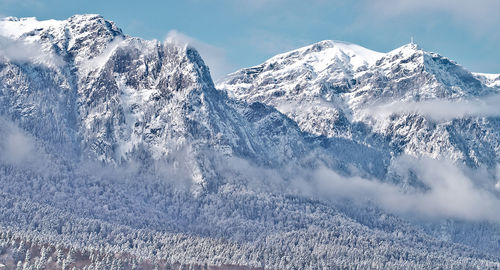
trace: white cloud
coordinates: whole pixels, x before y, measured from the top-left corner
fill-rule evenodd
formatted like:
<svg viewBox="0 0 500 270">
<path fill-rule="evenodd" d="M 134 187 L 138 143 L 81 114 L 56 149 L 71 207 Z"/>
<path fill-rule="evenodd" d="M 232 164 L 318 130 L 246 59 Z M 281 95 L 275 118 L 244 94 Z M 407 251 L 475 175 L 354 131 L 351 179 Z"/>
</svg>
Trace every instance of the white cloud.
<svg viewBox="0 0 500 270">
<path fill-rule="evenodd" d="M 198 51 L 205 62 L 210 69 L 211 74 L 215 81 L 221 78 L 225 75 L 232 71 L 233 71 L 233 67 L 230 63 L 226 57 L 226 53 L 224 49 L 211 45 L 196 39 L 180 32 L 176 30 L 171 30 L 167 35 L 166 42 L 171 42 L 181 44 L 188 44 L 198 50 Z"/>
<path fill-rule="evenodd" d="M 466 26 L 473 26 L 474 29 L 487 33 L 498 35 L 497 30 L 500 26 L 500 21 L 498 18 L 498 10 L 500 10 L 500 1 L 496 0 L 478 0 L 474 1 L 466 0 L 420 0 L 416 1 L 412 0 L 374 0 L 365 2 L 371 13 L 380 18 L 390 18 L 416 15 L 417 16 L 427 16 L 433 14 L 446 14 L 450 15 L 458 22 Z"/>
<path fill-rule="evenodd" d="M 496 177 L 497 183 L 495 185 L 495 189 L 499 190 L 500 192 L 500 164 L 498 164 L 496 168 Z"/>
<path fill-rule="evenodd" d="M 471 169 L 457 165 L 450 161 L 425 158 L 415 158 L 407 156 L 402 156 L 393 160 L 390 171 L 396 175 L 406 183 L 414 181 L 415 176 L 425 188 L 411 187 L 359 176 L 354 169 L 351 176 L 342 175 L 335 171 L 325 167 L 309 170 L 292 165 L 278 169 L 267 169 L 257 167 L 243 160 L 235 158 L 224 159 L 218 166 L 221 178 L 232 180 L 235 185 L 244 185 L 248 192 L 263 192 L 296 194 L 304 196 L 329 200 L 342 203 L 345 199 L 362 206 L 368 204 L 375 205 L 391 213 L 427 218 L 453 218 L 472 221 L 487 221 L 500 222 L 500 214 L 497 210 L 500 206 L 500 200 L 495 187 L 496 179 L 500 179 L 500 166 L 496 175 L 489 174 L 485 168 Z"/>
<path fill-rule="evenodd" d="M 0 162 L 4 162 L 15 166 L 32 170 L 45 174 L 49 172 L 51 166 L 49 165 L 47 157 L 43 151 L 37 146 L 34 138 L 25 132 L 14 123 L 1 117 L 0 118 Z"/>
<path fill-rule="evenodd" d="M 475 99 L 454 101 L 448 100 L 432 100 L 416 102 L 408 102 L 398 101 L 366 108 L 363 113 L 373 116 L 376 118 L 381 120 L 386 119 L 393 114 L 401 114 L 414 113 L 423 115 L 437 121 L 443 121 L 470 116 L 484 116 L 482 117 L 496 116 L 500 116 L 500 107 L 497 105 L 500 104 L 500 95 L 498 94 Z"/>
<path fill-rule="evenodd" d="M 264 30 L 259 30 L 257 31 L 253 31 L 249 36 L 242 39 L 241 42 L 247 43 L 251 44 L 253 48 L 257 49 L 259 52 L 267 54 L 273 55 L 286 52 L 307 45 L 311 43 L 310 41 L 293 39 L 274 33 L 269 32 Z"/>
<path fill-rule="evenodd" d="M 52 67 L 58 67 L 64 65 L 64 60 L 59 56 L 45 50 L 42 45 L 35 42 L 31 42 L 20 40 L 11 39 L 0 35 L 0 59 L 3 58 L 13 62 L 29 62 L 33 63 L 47 66 Z"/>
<path fill-rule="evenodd" d="M 1 145 L 2 151 L 1 157 L 5 161 L 12 164 L 20 164 L 25 162 L 29 160 L 34 150 L 34 147 L 30 139 L 17 129 L 11 129 L 6 135 L 2 141 Z"/>
<path fill-rule="evenodd" d="M 486 220 L 500 222 L 500 213 L 496 212 L 500 205 L 500 200 L 492 193 L 494 182 L 488 190 L 480 187 L 475 182 L 485 180 L 470 178 L 465 170 L 448 161 L 429 159 L 417 159 L 406 157 L 400 157 L 394 161 L 393 168 L 403 177 L 409 177 L 409 170 L 415 173 L 418 177 L 429 189 L 420 191 L 405 191 L 399 186 L 358 177 L 345 177 L 325 168 L 320 169 L 315 172 L 311 182 L 318 193 L 324 197 L 349 199 L 359 203 L 366 202 L 374 203 L 390 212 L 402 214 L 420 215 L 425 217 L 454 218 L 469 220 Z M 481 172 L 475 171 L 472 175 L 483 176 Z"/>
</svg>

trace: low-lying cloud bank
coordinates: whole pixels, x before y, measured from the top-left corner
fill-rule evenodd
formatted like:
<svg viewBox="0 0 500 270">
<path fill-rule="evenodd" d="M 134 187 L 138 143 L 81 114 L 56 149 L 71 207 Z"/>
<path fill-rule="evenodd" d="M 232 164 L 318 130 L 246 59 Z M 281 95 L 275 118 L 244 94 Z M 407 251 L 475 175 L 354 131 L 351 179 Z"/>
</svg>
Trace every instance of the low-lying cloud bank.
<svg viewBox="0 0 500 270">
<path fill-rule="evenodd" d="M 370 179 L 360 176 L 354 169 L 351 175 L 346 176 L 324 166 L 306 169 L 296 164 L 292 164 L 284 168 L 261 168 L 253 165 L 242 159 L 214 154 L 209 158 L 215 161 L 214 168 L 217 172 L 218 186 L 224 188 L 224 183 L 239 185 L 249 192 L 266 192 L 298 195 L 340 202 L 347 200 L 362 204 L 376 205 L 389 212 L 399 214 L 435 218 L 453 218 L 472 221 L 483 221 L 500 222 L 500 200 L 499 196 L 500 166 L 495 170 L 482 168 L 471 169 L 446 160 L 401 156 L 392 161 L 387 179 Z M 161 179 L 174 187 L 199 193 L 206 183 L 201 177 L 202 171 L 187 145 L 173 156 L 149 165 L 148 170 L 144 171 L 141 164 L 131 162 L 121 169 L 107 164 L 99 166 L 92 163 L 79 163 L 77 171 L 82 174 L 91 174 L 104 181 L 118 181 L 115 179 L 135 179 L 137 175 L 142 179 Z M 33 137 L 9 121 L 0 118 L 0 162 L 42 173 L 57 173 L 57 169 L 47 165 L 50 159 Z"/>
<path fill-rule="evenodd" d="M 235 182 L 243 181 L 252 190 L 282 193 L 288 193 L 338 202 L 346 200 L 362 205 L 366 204 L 375 205 L 391 213 L 415 216 L 419 216 L 423 218 L 454 218 L 463 220 L 500 222 L 500 198 L 497 190 L 500 168 L 495 173 L 483 168 L 477 169 L 472 169 L 455 164 L 451 161 L 426 158 L 416 158 L 408 156 L 401 156 L 392 162 L 388 179 L 370 179 L 359 176 L 355 173 L 349 176 L 342 175 L 333 170 L 323 166 L 316 169 L 301 169 L 293 166 L 278 170 L 257 168 L 240 159 L 233 159 L 225 164 L 227 170 L 220 175 L 233 178 Z"/>
<path fill-rule="evenodd" d="M 495 192 L 495 183 L 485 170 L 472 170 L 460 167 L 448 161 L 429 159 L 417 159 L 405 156 L 395 160 L 392 166 L 395 173 L 405 179 L 416 176 L 426 188 L 422 189 L 405 189 L 401 186 L 359 177 L 344 177 L 326 168 L 321 168 L 314 173 L 311 183 L 318 193 L 325 197 L 342 198 L 360 202 L 371 202 L 388 211 L 401 214 L 421 215 L 425 217 L 440 218 L 455 218 L 474 221 L 485 220 L 496 222 L 500 222 L 500 214 L 497 210 L 500 206 L 500 200 Z"/>
<path fill-rule="evenodd" d="M 425 116 L 436 121 L 446 121 L 458 118 L 473 116 L 485 117 L 500 116 L 500 94 L 496 94 L 475 99 L 454 101 L 448 100 L 432 100 L 416 102 L 405 102 L 399 101 L 370 107 L 364 110 L 364 112 L 381 120 L 385 119 L 394 114 L 404 114 L 413 113 Z"/>
<path fill-rule="evenodd" d="M 41 174 L 46 175 L 53 172 L 50 171 L 51 164 L 50 163 L 50 158 L 36 142 L 35 138 L 28 134 L 14 123 L 0 116 L 0 163 L 8 164 L 12 166 L 16 166 L 37 172 Z"/>
</svg>

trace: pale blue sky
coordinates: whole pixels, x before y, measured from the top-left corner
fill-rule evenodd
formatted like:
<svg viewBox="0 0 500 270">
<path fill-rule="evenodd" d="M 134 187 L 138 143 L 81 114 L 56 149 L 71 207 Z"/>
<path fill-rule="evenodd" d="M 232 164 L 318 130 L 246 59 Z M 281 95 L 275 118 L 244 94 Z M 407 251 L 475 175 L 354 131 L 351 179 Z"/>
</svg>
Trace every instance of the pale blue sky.
<svg viewBox="0 0 500 270">
<path fill-rule="evenodd" d="M 326 39 L 341 40 L 356 43 L 371 49 L 386 52 L 409 42 L 411 35 L 424 50 L 437 52 L 456 61 L 472 71 L 495 73 L 500 73 L 500 15 L 500 0 L 417 0 L 340 0 L 336 1 L 318 0 L 213 0 L 130 1 L 88 0 L 82 1 L 60 0 L 0 0 L 0 16 L 33 17 L 41 19 L 65 19 L 73 14 L 97 13 L 114 22 L 127 34 L 148 39 L 164 40 L 169 35 L 190 40 L 199 50 L 210 66 L 215 78 L 240 68 L 258 64 L 276 54 Z"/>
</svg>

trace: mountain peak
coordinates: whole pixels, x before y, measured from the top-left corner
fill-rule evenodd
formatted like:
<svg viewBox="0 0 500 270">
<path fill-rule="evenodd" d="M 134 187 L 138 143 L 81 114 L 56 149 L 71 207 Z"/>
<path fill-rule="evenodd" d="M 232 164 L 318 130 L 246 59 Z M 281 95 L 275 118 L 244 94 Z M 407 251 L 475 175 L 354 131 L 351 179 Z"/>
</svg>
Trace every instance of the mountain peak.
<svg viewBox="0 0 500 270">
<path fill-rule="evenodd" d="M 61 36 L 62 40 L 66 30 L 70 31 L 72 36 L 78 37 L 81 35 L 87 35 L 93 33 L 100 36 L 109 36 L 113 37 L 118 36 L 123 36 L 122 30 L 116 26 L 114 22 L 104 19 L 101 15 L 95 14 L 84 14 L 80 15 L 75 15 L 65 20 L 39 20 L 35 17 L 18 18 L 14 17 L 7 17 L 0 20 L 0 36 L 4 36 L 13 39 L 22 39 L 28 37 L 35 37 L 42 33 L 46 33 L 55 36 Z"/>
<path fill-rule="evenodd" d="M 335 40 L 325 40 L 285 53 L 277 55 L 269 60 L 270 61 L 289 58 L 303 58 L 307 56 L 312 60 L 316 62 L 323 62 L 323 60 L 342 59 L 341 61 L 346 61 L 350 63 L 354 69 L 356 69 L 364 65 L 373 63 L 384 55 L 384 53 L 377 52 L 355 44 L 347 42 Z"/>
<path fill-rule="evenodd" d="M 94 20 L 105 19 L 99 14 L 76 14 L 72 16 L 67 20 L 75 19 L 80 20 Z"/>
<path fill-rule="evenodd" d="M 392 56 L 397 54 L 402 55 L 410 56 L 416 53 L 421 53 L 425 52 L 418 44 L 414 43 L 408 43 L 393 50 L 387 53 L 388 56 Z"/>
<path fill-rule="evenodd" d="M 114 22 L 109 20 L 104 19 L 101 15 L 97 14 L 82 14 L 78 15 L 74 15 L 67 19 L 66 21 L 70 24 L 78 24 L 82 27 L 85 25 L 104 25 L 108 27 L 109 28 L 121 33 L 122 32 L 120 28 L 118 28 Z"/>
<path fill-rule="evenodd" d="M 7 38 L 17 39 L 29 33 L 33 33 L 34 31 L 38 31 L 47 29 L 52 28 L 56 28 L 64 25 L 64 21 L 52 20 L 46 20 L 40 21 L 35 17 L 18 18 L 16 17 L 8 17 L 0 20 L 0 36 L 9 37 Z"/>
<path fill-rule="evenodd" d="M 489 258 L 426 236 L 427 231 L 498 252 L 498 226 L 490 233 L 480 220 L 500 220 L 495 211 L 500 204 L 495 195 L 497 191 L 500 132 L 497 118 L 472 119 L 465 114 L 467 118 L 442 123 L 432 120 L 428 114 L 440 110 L 448 117 L 461 116 L 464 103 L 450 103 L 448 99 L 480 89 L 481 83 L 453 62 L 436 54 L 421 51 L 416 44 L 408 44 L 389 54 L 372 51 L 355 44 L 339 41 L 325 40 L 270 59 L 256 67 L 245 69 L 231 75 L 220 88 L 233 92 L 216 91 L 202 56 L 187 43 L 150 41 L 126 35 L 113 23 L 96 14 L 74 15 L 64 21 L 10 18 L 0 21 L 0 51 L 0 250 L 7 268 L 26 257 L 25 265 L 34 262 L 42 268 L 56 265 L 44 259 L 60 255 L 61 250 L 70 252 L 68 264 L 91 268 L 97 265 L 154 268 L 141 262 L 142 258 L 163 268 L 184 267 L 183 260 L 195 266 L 226 265 L 243 268 L 312 268 L 369 265 L 374 268 L 435 267 L 492 268 L 499 264 L 497 258 L 488 265 L 476 263 Z M 398 217 L 399 213 L 409 216 L 422 213 L 424 230 Z M 460 197 L 472 197 L 471 207 L 462 207 L 451 179 L 458 179 Z M 23 255 L 41 248 L 52 250 L 38 258 Z M 448 160 L 470 166 L 465 172 L 448 164 Z M 498 78 L 493 75 L 478 74 L 480 79 L 489 82 Z M 478 188 L 466 179 L 469 174 L 479 181 Z M 50 53 L 59 65 L 46 65 Z M 495 112 L 494 102 L 486 102 L 487 110 Z M 483 208 L 492 210 L 471 215 L 471 211 Z M 469 218 L 482 227 L 475 227 L 463 221 Z M 197 256 L 197 249 L 215 256 Z M 327 256 L 316 257 L 325 250 L 331 250 Z M 401 208 L 393 206 L 407 199 Z M 293 248 L 299 241 L 304 248 Z M 426 207 L 438 203 L 439 208 Z"/>
<path fill-rule="evenodd" d="M 403 46 L 402 47 L 414 50 L 421 50 L 421 47 L 416 43 L 413 42 L 409 43 Z"/>
<path fill-rule="evenodd" d="M 89 32 L 94 32 L 100 35 L 107 35 L 111 34 L 113 36 L 123 36 L 122 30 L 116 26 L 114 22 L 104 19 L 101 15 L 95 14 L 83 14 L 81 15 L 75 15 L 71 17 L 64 21 L 70 29 L 78 33 Z"/>
</svg>

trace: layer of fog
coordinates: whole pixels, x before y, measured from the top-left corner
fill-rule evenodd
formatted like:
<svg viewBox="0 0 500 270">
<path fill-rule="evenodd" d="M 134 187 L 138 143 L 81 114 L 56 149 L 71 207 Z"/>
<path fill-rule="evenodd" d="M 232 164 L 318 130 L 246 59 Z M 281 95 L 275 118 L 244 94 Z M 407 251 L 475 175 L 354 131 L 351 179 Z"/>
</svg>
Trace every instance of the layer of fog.
<svg viewBox="0 0 500 270">
<path fill-rule="evenodd" d="M 346 176 L 324 166 L 319 166 L 315 169 L 303 169 L 293 166 L 278 170 L 261 168 L 251 165 L 244 160 L 233 158 L 229 161 L 225 161 L 225 171 L 221 174 L 228 178 L 235 178 L 236 183 L 242 181 L 253 190 L 268 192 L 282 192 L 301 195 L 312 198 L 337 202 L 348 201 L 363 205 L 375 205 L 391 213 L 407 215 L 417 215 L 423 218 L 441 219 L 454 218 L 462 220 L 500 222 L 500 214 L 497 210 L 500 206 L 500 201 L 497 191 L 499 185 L 500 167 L 495 173 L 484 168 L 476 169 L 471 169 L 446 160 L 401 156 L 393 161 L 390 167 L 391 175 L 386 179 L 370 179 L 359 176 L 353 169 L 353 174 Z M 405 183 L 409 183 L 415 177 L 419 181 L 418 185 L 408 187 Z M 398 178 L 398 183 L 392 180 Z"/>
<path fill-rule="evenodd" d="M 446 121 L 458 118 L 473 116 L 485 117 L 500 116 L 500 107 L 497 105 L 500 104 L 500 94 L 496 94 L 475 99 L 451 101 L 452 100 L 431 100 L 416 102 L 407 102 L 399 101 L 373 106 L 365 109 L 363 113 L 373 116 L 378 119 L 383 120 L 394 114 L 404 114 L 413 113 L 425 116 L 436 121 Z"/>
<path fill-rule="evenodd" d="M 488 182 L 488 176 L 481 170 L 475 171 L 468 175 L 467 170 L 448 161 L 429 159 L 416 159 L 408 157 L 399 157 L 392 165 L 393 169 L 401 176 L 405 178 L 411 177 L 410 171 L 415 173 L 418 178 L 428 188 L 422 190 L 416 189 L 408 191 L 399 186 L 370 179 L 366 179 L 359 177 L 343 177 L 333 171 L 323 168 L 315 172 L 312 180 L 315 190 L 324 196 L 342 197 L 359 202 L 373 202 L 382 208 L 394 213 L 409 214 L 416 214 L 436 218 L 455 218 L 469 220 L 479 220 L 500 221 L 500 215 L 497 210 L 500 205 L 500 200 L 494 192 L 495 182 L 489 182 L 489 190 L 481 186 L 483 181 Z"/>
<path fill-rule="evenodd" d="M 11 121 L 0 116 L 0 162 L 6 164 L 23 168 L 34 171 L 43 175 L 46 175 L 51 173 L 50 167 L 53 167 L 50 163 L 50 158 L 36 141 L 36 139 L 15 124 Z"/>
<path fill-rule="evenodd" d="M 236 186 L 247 192 L 266 192 L 282 194 L 292 194 L 324 200 L 339 202 L 346 200 L 360 204 L 373 204 L 391 213 L 436 218 L 453 218 L 463 220 L 500 222 L 500 201 L 498 191 L 500 184 L 500 165 L 495 171 L 483 168 L 471 169 L 450 161 L 404 156 L 394 159 L 390 167 L 387 179 L 371 179 L 364 177 L 354 168 L 347 175 L 326 167 L 316 161 L 317 166 L 306 168 L 294 162 L 281 168 L 263 168 L 250 163 L 243 159 L 210 153 L 204 153 L 205 158 L 200 160 L 196 150 L 187 145 L 162 160 L 149 160 L 147 166 L 131 159 L 126 163 L 114 165 L 93 161 L 79 162 L 75 173 L 83 175 L 92 175 L 101 181 L 139 181 L 159 181 L 177 188 L 188 190 L 195 195 L 203 193 L 211 181 L 218 181 L 217 186 L 222 190 Z M 45 174 L 56 173 L 58 168 L 49 161 L 54 157 L 48 156 L 36 139 L 9 121 L 0 118 L 0 162 Z M 207 169 L 216 171 L 216 175 L 212 177 L 206 174 Z M 417 178 L 418 185 L 407 185 Z"/>
</svg>

